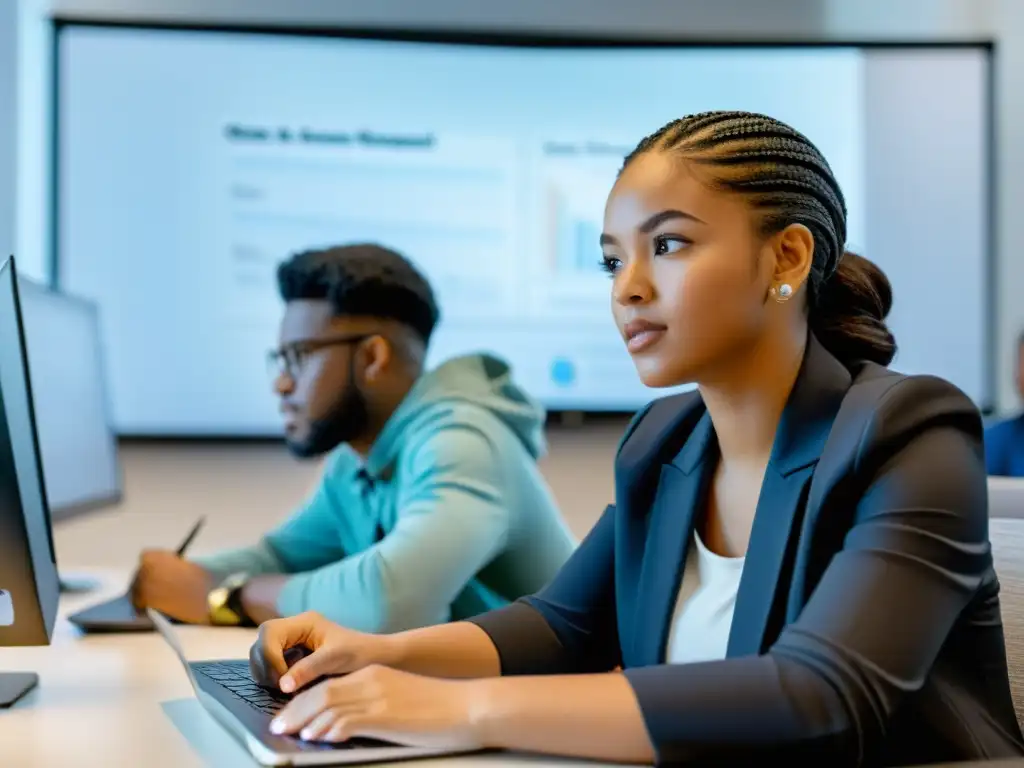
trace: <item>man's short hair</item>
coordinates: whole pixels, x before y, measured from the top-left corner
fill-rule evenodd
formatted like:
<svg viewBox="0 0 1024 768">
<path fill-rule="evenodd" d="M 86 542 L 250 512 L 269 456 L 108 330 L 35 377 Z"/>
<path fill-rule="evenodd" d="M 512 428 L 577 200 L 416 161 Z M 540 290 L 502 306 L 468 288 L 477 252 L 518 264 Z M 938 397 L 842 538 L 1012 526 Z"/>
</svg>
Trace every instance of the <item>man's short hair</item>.
<svg viewBox="0 0 1024 768">
<path fill-rule="evenodd" d="M 352 316 L 372 317 L 399 322 L 414 330 L 426 345 L 439 319 L 439 313 L 431 287 L 423 275 L 401 254 L 376 244 L 363 243 L 300 252 L 279 265 L 277 272 L 278 287 L 283 301 L 325 299 L 331 303 L 335 317 Z"/>
</svg>

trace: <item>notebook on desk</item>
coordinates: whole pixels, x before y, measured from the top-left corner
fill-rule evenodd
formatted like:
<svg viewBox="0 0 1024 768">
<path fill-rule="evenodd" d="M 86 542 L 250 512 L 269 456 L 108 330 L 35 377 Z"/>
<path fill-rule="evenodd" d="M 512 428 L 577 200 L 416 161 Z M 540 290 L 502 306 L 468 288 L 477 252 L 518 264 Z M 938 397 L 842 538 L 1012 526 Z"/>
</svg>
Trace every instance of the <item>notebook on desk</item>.
<svg viewBox="0 0 1024 768">
<path fill-rule="evenodd" d="M 86 632 L 131 632 L 152 631 L 154 627 L 152 622 L 145 612 L 136 609 L 129 595 L 125 594 L 89 607 L 68 616 L 68 621 Z"/>
<path fill-rule="evenodd" d="M 286 694 L 261 687 L 254 682 L 250 674 L 248 660 L 228 660 L 188 662 L 173 627 L 165 616 L 147 608 L 148 619 L 175 653 L 187 674 L 200 705 L 245 747 L 261 765 L 276 766 L 353 765 L 458 754 L 465 754 L 467 750 L 459 751 L 411 747 L 370 739 L 356 739 L 336 744 L 303 741 L 295 737 L 272 735 L 269 729 L 270 721 L 289 699 Z"/>
<path fill-rule="evenodd" d="M 150 631 L 154 629 L 153 623 L 145 612 L 135 607 L 132 598 L 134 579 L 133 583 L 123 595 L 87 608 L 69 616 L 67 620 L 87 632 L 119 632 Z M 200 516 L 178 547 L 176 552 L 179 557 L 183 557 L 205 523 L 205 518 Z"/>
</svg>

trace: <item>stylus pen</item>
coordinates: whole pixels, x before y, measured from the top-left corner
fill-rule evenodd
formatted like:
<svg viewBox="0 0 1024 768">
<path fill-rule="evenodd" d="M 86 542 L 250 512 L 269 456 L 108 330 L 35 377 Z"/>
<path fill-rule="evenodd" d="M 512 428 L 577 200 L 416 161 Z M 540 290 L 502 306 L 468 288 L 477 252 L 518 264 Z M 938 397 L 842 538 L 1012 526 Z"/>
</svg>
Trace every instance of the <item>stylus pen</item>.
<svg viewBox="0 0 1024 768">
<path fill-rule="evenodd" d="M 176 554 L 180 557 L 184 556 L 192 542 L 203 526 L 205 522 L 205 517 L 200 517 L 196 522 L 186 537 L 177 550 Z"/>
</svg>

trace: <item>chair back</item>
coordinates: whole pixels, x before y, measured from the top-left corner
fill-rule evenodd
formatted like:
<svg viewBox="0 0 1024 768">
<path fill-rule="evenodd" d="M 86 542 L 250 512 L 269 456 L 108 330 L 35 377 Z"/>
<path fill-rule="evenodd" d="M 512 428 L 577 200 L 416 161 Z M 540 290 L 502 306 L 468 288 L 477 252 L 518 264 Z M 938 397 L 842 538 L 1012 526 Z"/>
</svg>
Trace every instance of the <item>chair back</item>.
<svg viewBox="0 0 1024 768">
<path fill-rule="evenodd" d="M 994 566 L 1001 586 L 1000 599 L 1012 696 L 1018 720 L 1024 729 L 1024 479 L 996 478 L 989 478 L 989 502 L 990 510 L 989 533 L 993 551 Z"/>
</svg>

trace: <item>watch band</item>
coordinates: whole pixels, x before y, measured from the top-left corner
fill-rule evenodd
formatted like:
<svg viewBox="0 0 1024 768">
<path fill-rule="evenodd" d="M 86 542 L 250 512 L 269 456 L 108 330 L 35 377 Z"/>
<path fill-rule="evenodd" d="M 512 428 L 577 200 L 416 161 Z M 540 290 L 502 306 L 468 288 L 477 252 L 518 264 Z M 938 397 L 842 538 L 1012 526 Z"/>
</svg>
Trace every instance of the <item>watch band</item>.
<svg viewBox="0 0 1024 768">
<path fill-rule="evenodd" d="M 246 613 L 242 599 L 244 584 L 231 589 L 228 593 L 225 606 L 240 618 L 239 625 L 245 627 L 255 627 L 256 625 Z"/>
</svg>

